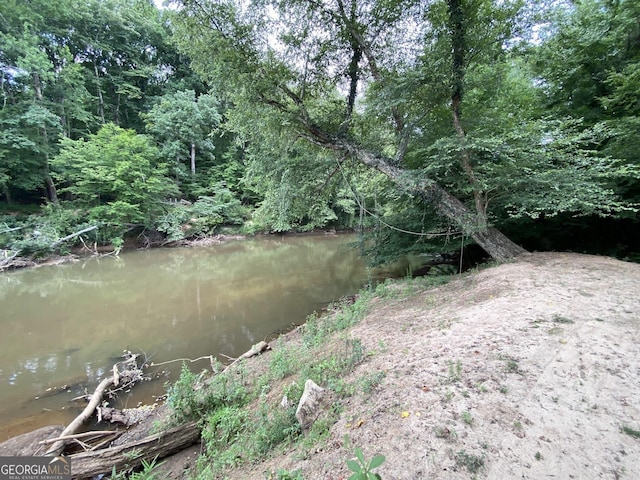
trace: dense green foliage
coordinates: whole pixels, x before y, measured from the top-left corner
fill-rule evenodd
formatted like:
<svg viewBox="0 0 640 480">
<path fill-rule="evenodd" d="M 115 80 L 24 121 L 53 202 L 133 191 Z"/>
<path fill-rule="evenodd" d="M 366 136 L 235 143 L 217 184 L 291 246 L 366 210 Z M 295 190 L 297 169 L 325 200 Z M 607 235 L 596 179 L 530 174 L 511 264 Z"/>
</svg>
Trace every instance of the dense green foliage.
<svg viewBox="0 0 640 480">
<path fill-rule="evenodd" d="M 314 0 L 260 1 L 172 1 L 170 9 L 160 10 L 147 0 L 62 0 L 58 2 L 8 0 L 0 14 L 0 200 L 7 215 L 0 218 L 0 245 L 6 255 L 44 253 L 80 240 L 58 241 L 92 224 L 99 227 L 84 238 L 118 245 L 134 227 L 159 234 L 164 241 L 216 233 L 222 225 L 235 225 L 247 232 L 305 230 L 320 228 L 361 228 L 368 232 L 362 243 L 374 262 L 386 261 L 402 252 L 452 251 L 474 239 L 497 258 L 505 253 L 492 250 L 491 227 L 498 227 L 526 248 L 591 250 L 633 257 L 638 255 L 640 184 L 638 129 L 640 125 L 640 7 L 630 0 L 564 3 L 476 0 L 318 2 Z M 28 205 L 47 205 L 38 216 L 19 214 Z"/>
</svg>

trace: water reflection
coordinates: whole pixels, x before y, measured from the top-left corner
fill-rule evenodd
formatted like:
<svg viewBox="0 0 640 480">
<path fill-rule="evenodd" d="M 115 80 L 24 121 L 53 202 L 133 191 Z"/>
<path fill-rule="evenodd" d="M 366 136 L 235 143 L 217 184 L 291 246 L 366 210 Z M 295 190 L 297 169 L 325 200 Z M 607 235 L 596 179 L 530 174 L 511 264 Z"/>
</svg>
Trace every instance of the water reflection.
<svg viewBox="0 0 640 480">
<path fill-rule="evenodd" d="M 0 276 L 0 426 L 19 416 L 39 412 L 42 408 L 59 409 L 75 392 L 98 382 L 124 350 L 142 351 L 155 362 L 221 353 L 237 356 L 273 331 L 304 320 L 307 314 L 332 300 L 357 291 L 367 278 L 364 267 L 353 250 L 345 247 L 349 237 L 315 236 L 311 237 L 267 238 L 231 243 L 204 249 L 168 249 L 126 253 L 117 258 L 92 259 L 86 262 L 5 274 Z M 68 395 L 43 395 L 47 389 L 68 385 Z M 44 396 L 37 402 L 27 400 Z"/>
</svg>

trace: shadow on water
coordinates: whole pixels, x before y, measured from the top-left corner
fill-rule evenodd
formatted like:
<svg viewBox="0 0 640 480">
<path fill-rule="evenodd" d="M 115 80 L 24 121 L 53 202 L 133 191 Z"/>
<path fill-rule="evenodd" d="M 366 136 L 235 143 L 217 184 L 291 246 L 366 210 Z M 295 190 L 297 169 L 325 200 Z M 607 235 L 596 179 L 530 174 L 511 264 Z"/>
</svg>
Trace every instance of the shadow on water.
<svg viewBox="0 0 640 480">
<path fill-rule="evenodd" d="M 125 350 L 142 353 L 149 361 L 162 362 L 174 359 L 223 354 L 235 357 L 272 333 L 303 322 L 307 315 L 328 302 L 356 292 L 366 281 L 366 270 L 356 252 L 347 247 L 352 236 L 319 236 L 260 238 L 197 249 L 160 249 L 125 253 L 118 258 L 93 258 L 80 263 L 0 274 L 0 441 L 10 436 L 65 416 L 61 411 L 69 406 L 70 399 L 93 389 Z M 130 407 L 164 393 L 163 382 L 175 379 L 181 365 L 177 363 L 163 368 L 168 371 L 161 382 L 149 382 L 137 387 L 125 401 Z M 207 361 L 194 365 L 195 369 L 207 367 Z M 75 410 L 66 416 L 72 419 Z"/>
</svg>

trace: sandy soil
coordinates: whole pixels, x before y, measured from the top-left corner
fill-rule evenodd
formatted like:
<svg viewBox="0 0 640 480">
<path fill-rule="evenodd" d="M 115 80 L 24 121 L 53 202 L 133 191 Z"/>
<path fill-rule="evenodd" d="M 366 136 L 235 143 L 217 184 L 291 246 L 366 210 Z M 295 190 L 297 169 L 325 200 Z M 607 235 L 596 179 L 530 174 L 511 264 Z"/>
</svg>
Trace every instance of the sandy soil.
<svg viewBox="0 0 640 480">
<path fill-rule="evenodd" d="M 353 373 L 355 379 L 381 370 L 387 374 L 379 387 L 368 396 L 354 396 L 346 403 L 340 420 L 333 426 L 330 440 L 305 460 L 295 450 L 273 458 L 265 463 L 229 473 L 231 479 L 268 478 L 270 471 L 301 469 L 306 479 L 346 479 L 350 475 L 345 462 L 359 446 L 368 458 L 382 453 L 387 459 L 377 471 L 385 479 L 640 479 L 640 439 L 622 431 L 622 426 L 640 430 L 640 266 L 607 258 L 573 254 L 546 253 L 528 255 L 516 261 L 466 276 L 444 286 L 395 300 L 384 299 L 350 334 L 362 340 L 371 355 Z"/>
</svg>

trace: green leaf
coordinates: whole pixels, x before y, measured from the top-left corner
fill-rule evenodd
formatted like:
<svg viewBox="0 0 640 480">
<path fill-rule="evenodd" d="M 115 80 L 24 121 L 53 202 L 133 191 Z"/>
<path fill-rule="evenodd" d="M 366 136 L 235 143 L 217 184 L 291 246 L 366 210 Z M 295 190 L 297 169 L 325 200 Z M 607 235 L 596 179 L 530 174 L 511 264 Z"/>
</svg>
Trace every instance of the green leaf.
<svg viewBox="0 0 640 480">
<path fill-rule="evenodd" d="M 369 466 L 369 470 L 375 469 L 376 468 L 383 464 L 385 460 L 385 456 L 381 455 L 378 455 L 373 458 L 370 462 Z"/>
<path fill-rule="evenodd" d="M 361 472 L 361 467 L 359 463 L 354 460 L 347 460 L 347 465 L 350 470 L 354 472 Z"/>
</svg>

